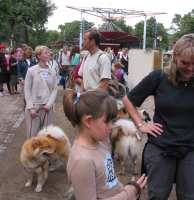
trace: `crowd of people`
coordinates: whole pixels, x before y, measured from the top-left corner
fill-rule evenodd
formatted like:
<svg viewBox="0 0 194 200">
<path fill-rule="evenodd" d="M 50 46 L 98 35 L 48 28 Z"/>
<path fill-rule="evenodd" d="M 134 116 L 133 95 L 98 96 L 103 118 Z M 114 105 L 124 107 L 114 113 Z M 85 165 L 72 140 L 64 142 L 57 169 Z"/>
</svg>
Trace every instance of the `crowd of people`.
<svg viewBox="0 0 194 200">
<path fill-rule="evenodd" d="M 25 44 L 20 45 L 16 48 L 9 48 L 2 44 L 0 44 L 0 96 L 18 94 L 18 84 L 22 93 L 23 91 L 24 82 L 28 68 L 29 68 L 38 63 L 37 57 L 36 57 L 35 52 L 31 47 Z M 78 73 L 81 65 L 86 59 L 89 54 L 87 47 L 80 50 L 77 46 L 69 47 L 65 46 L 56 53 L 50 49 L 50 54 L 48 64 L 49 68 L 53 69 L 58 77 L 59 83 L 61 85 L 65 88 L 68 87 L 74 87 L 79 91 L 81 87 L 81 77 Z M 128 86 L 127 76 L 128 74 L 128 48 L 119 49 L 116 55 L 115 50 L 108 47 L 99 53 L 103 57 L 103 55 L 108 55 L 104 57 L 107 58 L 109 67 L 111 67 L 111 76 L 113 76 L 120 82 Z M 7 90 L 4 90 L 3 84 L 7 84 Z M 99 55 L 99 61 L 103 60 Z M 83 44 L 87 46 L 86 42 Z M 104 69 L 108 69 L 105 66 Z"/>
<path fill-rule="evenodd" d="M 2 96 L 6 95 L 6 93 L 4 89 L 4 83 L 6 83 L 8 92 L 10 92 L 7 94 L 13 95 L 18 93 L 18 84 L 20 85 L 21 89 L 23 89 L 22 85 L 23 85 L 28 68 L 36 64 L 37 63 L 37 59 L 33 56 L 33 52 L 32 48 L 26 45 L 21 45 L 21 47 L 11 49 L 6 47 L 5 45 L 1 44 L 0 47 L 0 96 Z"/>
<path fill-rule="evenodd" d="M 102 51 L 99 46 L 100 42 L 100 34 L 95 30 L 90 30 L 84 33 L 84 46 L 81 52 L 77 47 L 73 47 L 70 52 L 66 46 L 55 55 L 47 46 L 36 46 L 34 53 L 31 47 L 24 45 L 10 51 L 6 50 L 5 45 L 0 45 L 0 96 L 4 96 L 4 83 L 6 83 L 8 91 L 12 95 L 18 92 L 18 82 L 24 93 L 26 105 L 25 109 L 28 138 L 33 136 L 43 127 L 53 123 L 53 105 L 57 96 L 57 88 L 59 84 L 63 85 L 65 92 L 63 101 L 64 111 L 73 126 L 77 127 L 79 133 L 74 141 L 67 166 L 68 177 L 74 188 L 75 195 L 77 200 L 106 199 L 120 199 L 127 200 L 139 198 L 140 190 L 148 183 L 148 195 L 150 200 L 164 200 L 168 199 L 174 183 L 176 183 L 176 192 L 178 200 L 189 200 L 194 199 L 194 192 L 192 188 L 192 182 L 194 178 L 194 148 L 194 104 L 192 100 L 194 96 L 194 34 L 183 35 L 175 44 L 172 53 L 172 59 L 168 68 L 156 70 L 147 75 L 137 86 L 128 93 L 124 93 L 120 98 L 137 128 L 143 133 L 148 135 L 148 140 L 144 148 L 142 159 L 142 177 L 124 186 L 119 182 L 115 173 L 107 139 L 112 127 L 112 122 L 117 112 L 117 107 L 115 99 L 109 95 L 109 84 L 111 80 L 115 79 L 127 88 L 128 62 L 128 49 L 124 48 L 115 55 L 114 50 L 109 47 Z M 149 123 L 143 122 L 136 108 L 140 106 L 150 94 L 154 96 L 155 110 L 153 121 Z"/>
</svg>

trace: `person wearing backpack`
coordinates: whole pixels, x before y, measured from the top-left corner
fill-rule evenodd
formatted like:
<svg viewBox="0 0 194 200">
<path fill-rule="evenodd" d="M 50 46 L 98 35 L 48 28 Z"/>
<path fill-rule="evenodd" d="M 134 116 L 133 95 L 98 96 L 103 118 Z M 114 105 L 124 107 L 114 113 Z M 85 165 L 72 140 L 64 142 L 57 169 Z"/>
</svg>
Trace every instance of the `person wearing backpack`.
<svg viewBox="0 0 194 200">
<path fill-rule="evenodd" d="M 79 70 L 79 76 L 83 77 L 81 85 L 81 91 L 87 91 L 93 89 L 101 88 L 106 90 L 108 86 L 109 81 L 111 78 L 111 64 L 110 60 L 106 54 L 101 50 L 99 49 L 100 39 L 100 34 L 95 30 L 92 29 L 84 33 L 84 49 L 89 51 L 89 52 L 87 56 L 86 55 L 83 61 Z"/>
</svg>

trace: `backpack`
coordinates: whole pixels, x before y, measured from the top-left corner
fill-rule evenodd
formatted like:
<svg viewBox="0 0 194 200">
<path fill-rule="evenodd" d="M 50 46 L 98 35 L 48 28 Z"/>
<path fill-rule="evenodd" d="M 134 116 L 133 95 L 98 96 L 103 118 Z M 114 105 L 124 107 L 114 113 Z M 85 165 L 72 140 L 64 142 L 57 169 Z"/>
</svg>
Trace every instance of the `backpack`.
<svg viewBox="0 0 194 200">
<path fill-rule="evenodd" d="M 104 51 L 103 53 L 102 51 L 98 56 L 96 62 L 96 63 L 100 65 L 99 60 L 101 56 L 101 55 L 105 55 Z M 83 63 L 85 63 L 86 60 L 89 54 L 89 52 L 83 59 L 81 66 Z M 98 70 L 98 72 L 100 76 L 100 72 Z"/>
</svg>

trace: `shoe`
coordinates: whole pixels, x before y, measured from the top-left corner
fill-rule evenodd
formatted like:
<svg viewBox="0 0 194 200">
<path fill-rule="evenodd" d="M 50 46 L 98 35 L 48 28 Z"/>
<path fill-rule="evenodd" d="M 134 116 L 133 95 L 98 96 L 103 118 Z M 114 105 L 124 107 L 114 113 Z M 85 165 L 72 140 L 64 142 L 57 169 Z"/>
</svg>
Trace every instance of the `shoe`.
<svg viewBox="0 0 194 200">
<path fill-rule="evenodd" d="M 3 95 L 5 96 L 9 96 L 11 94 L 5 91 L 3 91 Z"/>
<path fill-rule="evenodd" d="M 0 92 L 0 97 L 3 97 L 4 96 L 3 92 Z"/>
</svg>

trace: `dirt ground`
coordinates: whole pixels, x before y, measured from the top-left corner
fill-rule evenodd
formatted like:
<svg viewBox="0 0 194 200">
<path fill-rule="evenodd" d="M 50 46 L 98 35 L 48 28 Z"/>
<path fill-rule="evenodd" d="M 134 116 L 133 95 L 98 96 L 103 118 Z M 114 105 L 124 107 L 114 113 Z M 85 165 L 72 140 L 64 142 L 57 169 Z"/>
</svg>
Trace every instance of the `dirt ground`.
<svg viewBox="0 0 194 200">
<path fill-rule="evenodd" d="M 69 187 L 66 176 L 65 169 L 62 169 L 50 174 L 47 182 L 42 192 L 40 193 L 34 193 L 34 187 L 29 188 L 25 188 L 24 185 L 26 178 L 26 174 L 19 161 L 20 148 L 25 139 L 26 134 L 25 132 L 25 128 L 23 108 L 23 99 L 21 95 L 17 95 L 15 96 L 10 96 L 0 97 L 0 161 L 1 165 L 0 176 L 0 200 L 65 200 L 65 194 Z M 55 108 L 54 124 L 58 125 L 65 130 L 65 131 L 69 136 L 72 143 L 74 136 L 74 130 L 71 125 L 66 118 L 63 112 L 62 107 L 62 95 L 63 93 L 61 89 L 57 98 L 57 102 Z M 145 108 L 151 113 L 153 113 L 153 99 L 149 99 L 143 106 Z M 129 174 L 124 176 L 120 178 L 122 182 L 129 182 Z M 141 200 L 147 200 L 146 189 L 141 196 Z M 169 200 L 175 200 L 174 193 Z"/>
</svg>

